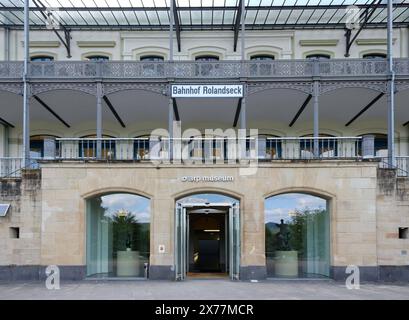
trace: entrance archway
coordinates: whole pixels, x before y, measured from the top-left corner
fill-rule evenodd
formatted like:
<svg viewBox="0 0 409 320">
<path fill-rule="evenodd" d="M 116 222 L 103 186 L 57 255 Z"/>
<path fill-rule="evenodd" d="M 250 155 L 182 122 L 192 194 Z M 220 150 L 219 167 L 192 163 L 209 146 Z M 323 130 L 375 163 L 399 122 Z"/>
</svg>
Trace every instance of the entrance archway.
<svg viewBox="0 0 409 320">
<path fill-rule="evenodd" d="M 267 276 L 279 278 L 318 278 L 329 277 L 330 269 L 330 223 L 329 200 L 323 198 L 318 196 L 306 193 L 286 193 L 278 195 L 272 196 L 265 199 L 265 247 Z"/>
<path fill-rule="evenodd" d="M 203 193 L 199 194 L 194 194 L 177 200 L 175 204 L 175 252 L 176 280 L 183 280 L 187 277 L 192 278 L 204 278 L 229 277 L 233 279 L 239 279 L 240 257 L 240 205 L 239 200 L 222 194 L 210 193 Z"/>
</svg>

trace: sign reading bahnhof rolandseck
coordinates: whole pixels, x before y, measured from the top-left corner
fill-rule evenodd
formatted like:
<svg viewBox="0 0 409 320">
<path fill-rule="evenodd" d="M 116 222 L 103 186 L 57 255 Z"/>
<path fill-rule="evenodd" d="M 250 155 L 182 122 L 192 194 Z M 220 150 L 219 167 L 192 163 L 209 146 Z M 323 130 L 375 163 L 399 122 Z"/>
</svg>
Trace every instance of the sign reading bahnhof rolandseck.
<svg viewBox="0 0 409 320">
<path fill-rule="evenodd" d="M 171 94 L 173 98 L 180 98 L 184 97 L 191 98 L 239 98 L 243 97 L 243 85 L 171 85 Z"/>
</svg>

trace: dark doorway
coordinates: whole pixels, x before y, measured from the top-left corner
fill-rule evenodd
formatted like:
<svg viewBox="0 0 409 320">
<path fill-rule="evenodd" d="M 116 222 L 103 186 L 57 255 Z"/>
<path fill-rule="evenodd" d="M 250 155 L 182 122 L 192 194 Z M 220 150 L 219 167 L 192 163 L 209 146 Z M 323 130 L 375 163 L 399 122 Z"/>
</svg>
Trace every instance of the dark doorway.
<svg viewBox="0 0 409 320">
<path fill-rule="evenodd" d="M 188 248 L 189 276 L 196 277 L 201 277 L 206 276 L 212 277 L 227 276 L 228 254 L 226 220 L 228 213 L 227 211 L 210 208 L 194 210 L 188 213 L 189 229 Z"/>
</svg>

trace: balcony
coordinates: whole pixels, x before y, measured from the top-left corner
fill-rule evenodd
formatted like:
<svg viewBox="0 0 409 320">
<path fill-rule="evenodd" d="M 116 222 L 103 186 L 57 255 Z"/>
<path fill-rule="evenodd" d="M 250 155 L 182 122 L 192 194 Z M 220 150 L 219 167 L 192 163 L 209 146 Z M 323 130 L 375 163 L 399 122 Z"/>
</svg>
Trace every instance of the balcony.
<svg viewBox="0 0 409 320">
<path fill-rule="evenodd" d="M 315 76 L 326 78 L 351 77 L 382 78 L 388 74 L 388 64 L 386 60 L 350 59 L 334 59 L 330 60 L 286 60 L 264 61 L 221 61 L 211 62 L 189 61 L 142 62 L 130 61 L 101 61 L 97 62 L 81 61 L 29 62 L 29 78 L 33 80 L 50 80 L 54 79 L 65 80 L 107 79 L 111 80 L 120 79 L 140 80 L 153 79 L 236 79 L 244 78 L 257 79 L 309 78 Z M 0 79 L 21 79 L 23 74 L 23 62 L 0 62 Z M 395 69 L 397 76 L 409 76 L 409 59 L 395 59 Z"/>
<path fill-rule="evenodd" d="M 43 161 L 96 162 L 122 162 L 163 164 L 220 165 L 265 163 L 320 161 L 360 161 L 364 159 L 379 162 L 379 168 L 388 168 L 388 159 L 384 157 L 377 157 L 364 149 L 364 142 L 362 137 L 322 137 L 318 138 L 308 137 L 286 137 L 280 138 L 264 137 L 240 139 L 195 137 L 191 138 L 172 139 L 164 138 L 111 138 L 107 139 L 85 138 L 61 138 L 55 139 L 54 147 L 48 146 L 48 150 L 42 159 L 30 159 L 29 163 L 25 168 L 38 169 Z M 0 178 L 20 178 L 23 167 L 23 158 L 18 157 L 14 158 L 0 158 Z M 396 171 L 398 177 L 409 177 L 409 156 L 397 156 L 396 161 Z M 171 156 L 169 152 L 170 145 L 173 151 Z"/>
</svg>

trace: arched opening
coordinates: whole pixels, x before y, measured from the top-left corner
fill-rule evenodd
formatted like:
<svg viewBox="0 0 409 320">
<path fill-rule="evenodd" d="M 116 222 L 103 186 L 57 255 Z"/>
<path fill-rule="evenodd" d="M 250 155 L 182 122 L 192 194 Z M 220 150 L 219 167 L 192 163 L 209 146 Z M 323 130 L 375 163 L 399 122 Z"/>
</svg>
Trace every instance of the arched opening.
<svg viewBox="0 0 409 320">
<path fill-rule="evenodd" d="M 334 158 L 338 156 L 338 143 L 333 135 L 325 134 L 319 134 L 318 142 L 318 150 L 320 158 Z M 312 134 L 310 134 L 301 136 L 304 139 L 300 139 L 300 157 L 303 159 L 309 159 L 314 158 L 314 143 L 315 139 Z"/>
<path fill-rule="evenodd" d="M 271 54 L 255 54 L 250 57 L 250 60 L 257 61 L 270 61 L 275 60 L 275 56 Z"/>
<path fill-rule="evenodd" d="M 50 55 L 47 55 L 44 54 L 40 55 L 35 55 L 30 57 L 30 61 L 33 62 L 50 62 L 54 61 L 54 57 Z"/>
<path fill-rule="evenodd" d="M 100 158 L 104 159 L 111 160 L 116 158 L 116 142 L 113 138 L 115 137 L 108 135 L 103 135 L 101 140 L 97 140 L 95 135 L 88 135 L 80 137 L 83 139 L 79 141 L 79 158 L 90 159 L 97 158 L 98 154 L 97 149 L 99 148 L 101 149 Z M 100 141 L 100 146 L 98 145 L 98 141 Z"/>
<path fill-rule="evenodd" d="M 176 201 L 175 226 L 175 249 L 176 275 L 177 279 L 182 280 L 186 277 L 199 278 L 229 277 L 232 279 L 239 279 L 240 252 L 240 228 L 239 201 L 232 197 L 218 193 L 200 193 L 191 195 L 181 198 Z M 185 183 L 191 183 L 188 176 Z"/>
<path fill-rule="evenodd" d="M 86 246 L 87 268 L 87 276 L 100 278 L 121 277 L 146 277 L 147 273 L 150 253 L 150 222 L 151 218 L 150 207 L 150 200 L 145 197 L 129 193 L 111 193 L 93 197 L 86 200 Z"/>
<path fill-rule="evenodd" d="M 195 61 L 212 62 L 221 60 L 219 59 L 221 58 L 217 55 L 205 54 L 207 55 L 199 55 L 195 57 Z"/>
<path fill-rule="evenodd" d="M 60 137 L 46 134 L 44 135 L 34 135 L 30 137 L 30 159 L 40 159 L 45 157 L 49 157 L 54 158 L 60 151 L 55 148 L 59 146 L 55 143 L 55 139 Z"/>
<path fill-rule="evenodd" d="M 110 59 L 108 55 L 98 54 L 93 54 L 85 56 L 85 60 L 90 61 L 98 62 L 99 61 L 109 61 Z"/>
<path fill-rule="evenodd" d="M 362 55 L 362 58 L 367 59 L 385 59 L 387 58 L 387 54 L 383 53 L 375 52 L 371 53 L 367 53 Z"/>
<path fill-rule="evenodd" d="M 268 277 L 301 278 L 314 278 L 329 277 L 330 267 L 330 224 L 329 201 L 323 198 L 311 194 L 301 193 L 287 193 L 270 197 L 265 200 L 265 243 L 266 265 L 267 273 Z"/>
<path fill-rule="evenodd" d="M 140 61 L 147 62 L 160 62 L 164 61 L 164 56 L 158 55 L 144 55 L 140 57 Z"/>
<path fill-rule="evenodd" d="M 326 53 L 311 53 L 313 54 L 308 54 L 306 55 L 306 59 L 319 59 L 326 60 L 331 59 L 331 55 Z"/>
</svg>

